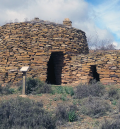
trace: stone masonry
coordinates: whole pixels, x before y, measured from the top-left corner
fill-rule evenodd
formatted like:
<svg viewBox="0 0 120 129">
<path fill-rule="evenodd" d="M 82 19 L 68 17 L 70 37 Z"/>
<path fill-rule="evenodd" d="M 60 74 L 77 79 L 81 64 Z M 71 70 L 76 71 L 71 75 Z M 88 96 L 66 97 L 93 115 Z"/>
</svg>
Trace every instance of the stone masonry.
<svg viewBox="0 0 120 129">
<path fill-rule="evenodd" d="M 69 73 L 71 72 L 66 69 L 67 65 L 71 63 L 71 58 L 68 54 L 79 54 L 83 53 L 84 54 L 88 54 L 89 52 L 85 34 L 84 32 L 78 29 L 76 29 L 72 27 L 72 22 L 68 20 L 70 19 L 65 19 L 62 24 L 58 24 L 51 22 L 47 21 L 39 20 L 39 18 L 35 18 L 34 20 L 27 22 L 16 23 L 12 23 L 1 26 L 0 27 L 0 83 L 6 83 L 11 82 L 15 83 L 22 79 L 22 73 L 19 71 L 22 66 L 30 66 L 28 73 L 27 71 L 27 76 L 30 77 L 37 77 L 43 81 L 54 84 L 68 84 L 72 83 L 72 80 L 69 80 Z"/>
<path fill-rule="evenodd" d="M 68 18 L 63 21 L 63 24 L 58 24 L 51 22 L 47 21 L 39 20 L 39 18 L 35 18 L 34 20 L 28 22 L 14 23 L 4 25 L 0 27 L 0 83 L 10 83 L 8 82 L 16 83 L 22 79 L 22 73 L 19 71 L 22 66 L 28 66 L 30 67 L 27 73 L 27 77 L 36 77 L 48 83 L 59 85 L 67 85 L 83 83 L 90 83 L 94 79 L 101 82 L 105 84 L 120 84 L 120 50 L 108 51 L 100 51 L 92 53 L 89 53 L 88 45 L 87 42 L 86 37 L 84 32 L 78 29 L 72 28 L 72 22 Z"/>
<path fill-rule="evenodd" d="M 71 80 L 70 84 L 71 83 L 75 84 L 84 83 L 88 83 L 94 79 L 103 83 L 104 84 L 120 84 L 120 50 L 109 50 L 107 51 L 101 51 L 90 53 L 86 55 L 82 54 L 69 55 L 70 58 L 71 56 L 71 60 L 70 64 L 69 61 L 66 66 L 66 68 L 69 72 L 69 74 L 67 78 L 65 76 L 66 80 Z M 61 75 L 64 76 L 64 75 L 65 74 Z M 64 69 L 63 71 L 65 71 Z"/>
</svg>

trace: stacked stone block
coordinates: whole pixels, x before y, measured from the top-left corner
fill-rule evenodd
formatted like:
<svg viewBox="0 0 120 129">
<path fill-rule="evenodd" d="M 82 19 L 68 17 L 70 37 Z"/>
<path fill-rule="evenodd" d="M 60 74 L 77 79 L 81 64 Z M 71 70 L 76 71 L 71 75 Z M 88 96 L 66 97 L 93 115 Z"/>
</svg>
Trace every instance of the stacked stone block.
<svg viewBox="0 0 120 129">
<path fill-rule="evenodd" d="M 74 28 L 69 25 L 63 25 L 37 19 L 34 20 L 29 22 L 15 23 L 7 24 L 0 27 L 0 83 L 6 83 L 11 82 L 16 83 L 22 79 L 22 73 L 19 71 L 21 67 L 29 65 L 29 69 L 27 73 L 27 77 L 36 77 L 42 80 L 42 81 L 46 81 L 48 76 L 48 63 L 52 56 L 53 60 L 54 67 L 52 67 L 55 73 L 55 77 L 57 81 L 56 84 L 68 85 L 69 84 L 89 83 L 94 78 L 93 73 L 94 66 L 96 70 L 95 72 L 99 75 L 99 79 L 102 83 L 107 84 L 120 84 L 120 50 L 108 51 L 100 51 L 92 53 L 89 53 L 88 46 L 86 39 L 85 33 L 82 31 Z"/>
<path fill-rule="evenodd" d="M 50 58 L 52 52 L 58 52 L 62 51 L 65 57 L 68 53 L 74 53 L 78 54 L 82 53 L 86 54 L 89 52 L 88 49 L 88 45 L 86 39 L 85 33 L 82 31 L 69 26 L 68 25 L 58 24 L 50 22 L 37 19 L 34 20 L 29 22 L 14 23 L 8 24 L 0 27 L 0 83 L 4 83 L 13 82 L 15 83 L 22 79 L 22 73 L 18 70 L 23 66 L 29 65 L 30 67 L 29 71 L 27 72 L 27 76 L 36 77 L 40 78 L 41 80 L 45 81 L 47 77 L 47 65 Z M 67 64 L 69 60 L 64 60 L 64 63 Z M 60 81 L 63 81 L 64 83 L 64 79 Z M 59 66 L 58 64 L 56 67 Z M 66 65 L 62 66 L 65 67 Z"/>
<path fill-rule="evenodd" d="M 91 68 L 92 66 L 96 66 L 96 71 L 99 76 L 100 82 L 102 82 L 104 84 L 119 84 L 120 82 L 120 50 L 115 50 L 111 51 L 100 51 L 92 53 L 90 53 L 87 55 L 80 54 L 78 55 L 74 54 L 68 56 L 71 57 L 71 61 L 70 62 L 68 61 L 66 65 L 63 69 L 63 76 L 62 74 L 63 80 L 63 84 L 69 84 L 73 83 L 74 84 L 85 83 L 89 83 L 91 79 L 94 79 L 92 74 L 91 73 Z M 68 81 L 69 79 L 69 83 Z"/>
<path fill-rule="evenodd" d="M 65 21 L 64 19 L 63 24 L 68 26 L 72 26 L 72 22 L 68 19 L 70 18 L 65 18 Z"/>
</svg>

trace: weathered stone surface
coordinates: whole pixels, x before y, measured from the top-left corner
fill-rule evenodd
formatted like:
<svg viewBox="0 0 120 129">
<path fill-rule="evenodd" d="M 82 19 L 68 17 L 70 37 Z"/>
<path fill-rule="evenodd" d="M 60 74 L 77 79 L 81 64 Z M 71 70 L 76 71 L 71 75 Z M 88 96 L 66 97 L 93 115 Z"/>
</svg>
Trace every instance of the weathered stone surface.
<svg viewBox="0 0 120 129">
<path fill-rule="evenodd" d="M 48 74 L 48 66 L 53 66 L 49 68 L 52 69 L 50 75 L 54 77 L 53 72 L 54 72 L 56 78 L 60 78 L 62 80 L 56 79 L 62 84 L 83 83 L 89 83 L 89 81 L 95 78 L 99 78 L 100 81 L 105 84 L 110 83 L 120 83 L 120 50 L 110 51 L 101 51 L 89 53 L 85 34 L 83 31 L 73 28 L 71 22 L 65 19 L 64 24 L 59 24 L 38 20 L 36 21 L 32 21 L 25 23 L 14 23 L 5 25 L 0 27 L 0 82 L 4 83 L 11 82 L 16 82 L 22 79 L 22 73 L 19 71 L 22 66 L 29 65 L 30 67 L 27 73 L 27 77 L 37 77 L 44 81 L 46 81 Z M 51 62 L 54 64 L 49 64 Z"/>
<path fill-rule="evenodd" d="M 72 27 L 72 22 L 68 20 L 63 22 L 63 24 L 58 24 L 37 19 L 37 21 L 35 20 L 25 23 L 26 22 L 7 24 L 5 25 L 0 27 L 0 45 L 1 43 L 0 52 L 0 81 L 3 81 L 3 83 L 9 82 L 14 80 L 14 82 L 19 80 L 22 78 L 22 74 L 19 70 L 22 66 L 27 65 L 31 66 L 27 73 L 28 76 L 37 77 L 41 78 L 40 79 L 45 81 L 47 77 L 48 62 L 49 62 L 51 54 L 55 52 L 62 52 L 64 57 L 63 58 L 65 59 L 61 59 L 61 61 L 55 57 L 54 58 L 55 67 L 56 76 L 59 76 L 57 75 L 58 74 L 62 67 L 62 74 L 65 76 L 61 76 L 61 82 L 68 83 L 76 79 L 69 80 L 69 77 L 72 78 L 71 73 L 69 73 L 71 60 L 68 53 L 86 54 L 89 52 L 85 34 L 83 31 L 76 29 Z M 78 68 L 75 68 L 72 74 L 76 76 Z M 13 69 L 16 69 L 17 72 L 15 74 Z M 64 66 L 62 63 L 63 60 Z M 79 77 L 79 73 L 77 76 Z"/>
</svg>

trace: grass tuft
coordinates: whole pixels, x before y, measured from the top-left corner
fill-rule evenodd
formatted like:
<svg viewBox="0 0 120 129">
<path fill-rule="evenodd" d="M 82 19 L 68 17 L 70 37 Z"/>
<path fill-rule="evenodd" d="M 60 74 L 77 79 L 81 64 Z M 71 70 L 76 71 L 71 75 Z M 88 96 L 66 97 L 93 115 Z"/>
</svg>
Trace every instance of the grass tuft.
<svg viewBox="0 0 120 129">
<path fill-rule="evenodd" d="M 74 105 L 68 105 L 70 106 L 66 105 L 68 106 L 62 104 L 58 104 L 56 110 L 56 119 L 63 122 L 65 121 L 70 122 L 76 121 L 77 119 L 77 113 L 76 115 L 77 107 Z"/>
</svg>

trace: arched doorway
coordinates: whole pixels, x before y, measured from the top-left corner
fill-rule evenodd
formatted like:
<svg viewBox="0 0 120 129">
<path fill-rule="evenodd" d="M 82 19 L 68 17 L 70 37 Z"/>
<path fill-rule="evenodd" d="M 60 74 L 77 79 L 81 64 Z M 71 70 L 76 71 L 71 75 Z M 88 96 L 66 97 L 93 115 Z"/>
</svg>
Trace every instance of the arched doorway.
<svg viewBox="0 0 120 129">
<path fill-rule="evenodd" d="M 63 52 L 52 52 L 49 60 L 47 66 L 47 77 L 46 82 L 49 84 L 61 85 L 61 76 L 63 64 L 63 61 L 64 57 Z"/>
<path fill-rule="evenodd" d="M 93 78 L 91 79 L 90 79 L 89 83 L 90 83 L 94 80 L 98 81 L 96 82 L 100 81 L 99 74 L 98 74 L 96 69 L 96 65 L 91 65 L 90 70 L 90 74 L 89 75 Z"/>
</svg>

